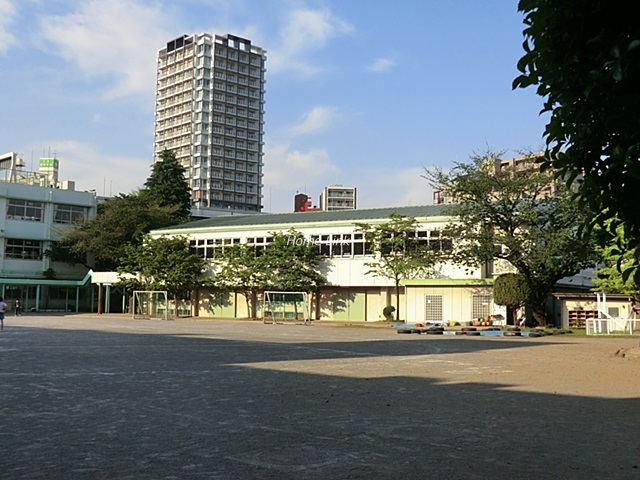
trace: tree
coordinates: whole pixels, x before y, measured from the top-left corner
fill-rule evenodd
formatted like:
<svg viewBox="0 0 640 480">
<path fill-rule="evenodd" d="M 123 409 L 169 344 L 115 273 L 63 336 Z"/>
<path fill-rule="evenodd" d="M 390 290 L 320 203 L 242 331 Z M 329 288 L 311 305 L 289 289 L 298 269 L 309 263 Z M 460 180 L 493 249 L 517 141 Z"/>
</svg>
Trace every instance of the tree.
<svg viewBox="0 0 640 480">
<path fill-rule="evenodd" d="M 326 279 L 319 271 L 321 258 L 318 247 L 305 238 L 303 234 L 292 229 L 286 232 L 271 232 L 271 242 L 258 258 L 260 267 L 266 272 L 265 290 L 290 291 L 300 291 L 313 292 L 326 283 Z"/>
<path fill-rule="evenodd" d="M 174 207 L 175 211 L 174 224 L 181 223 L 190 220 L 191 194 L 189 183 L 185 176 L 185 169 L 179 162 L 176 157 L 174 152 L 165 149 L 159 155 L 160 159 L 153 164 L 152 168 L 152 172 L 144 184 L 145 189 L 141 192 L 162 207 L 167 206 Z"/>
<path fill-rule="evenodd" d="M 271 232 L 270 242 L 265 248 L 256 250 L 254 246 L 243 244 L 225 247 L 224 251 L 216 260 L 218 267 L 215 277 L 216 285 L 225 289 L 243 293 L 247 301 L 248 312 L 255 319 L 255 300 L 257 293 L 265 290 L 286 291 L 300 291 L 313 292 L 326 283 L 326 279 L 319 271 L 321 257 L 316 246 L 311 243 L 300 233 L 292 229 L 287 232 Z"/>
<path fill-rule="evenodd" d="M 161 160 L 153 165 L 151 174 L 145 183 L 145 188 L 129 194 L 123 194 L 107 199 L 99 205 L 96 217 L 85 221 L 75 229 L 67 229 L 48 254 L 54 261 L 64 261 L 70 264 L 83 263 L 89 268 L 101 270 L 115 270 L 124 254 L 127 245 L 140 246 L 145 235 L 151 230 L 165 227 L 188 221 L 190 217 L 190 193 L 183 169 L 172 152 L 165 150 L 160 154 Z"/>
<path fill-rule="evenodd" d="M 180 300 L 187 297 L 191 291 L 208 283 L 204 277 L 206 262 L 196 254 L 190 252 L 187 239 L 183 237 L 168 237 L 164 236 L 156 238 L 145 236 L 144 241 L 139 245 L 126 245 L 125 252 L 117 272 L 131 274 L 135 278 L 121 281 L 122 285 L 129 290 L 137 289 L 152 290 L 166 290 L 171 298 L 175 300 L 176 312 Z"/>
<path fill-rule="evenodd" d="M 238 244 L 230 246 L 225 246 L 216 257 L 216 262 L 218 269 L 215 274 L 215 280 L 216 286 L 224 290 L 239 292 L 245 297 L 247 306 L 247 312 L 251 318 L 256 318 L 256 301 L 257 293 L 265 289 L 267 272 L 262 267 L 254 247 L 246 244 Z"/>
<path fill-rule="evenodd" d="M 160 206 L 149 198 L 137 193 L 126 195 L 121 195 L 108 199 L 98 206 L 97 216 L 85 222 L 77 228 L 67 230 L 50 253 L 53 259 L 66 262 L 71 264 L 82 263 L 88 267 L 100 270 L 115 270 L 119 263 L 121 257 L 125 256 L 125 249 L 127 245 L 140 245 L 145 234 L 154 229 L 172 225 L 175 218 L 175 208 L 171 206 Z"/>
<path fill-rule="evenodd" d="M 627 240 L 623 225 L 619 225 L 617 229 L 616 241 L 606 246 L 599 248 L 600 264 L 596 271 L 596 277 L 592 280 L 596 287 L 591 290 L 598 292 L 626 294 L 631 296 L 636 304 L 640 301 L 640 285 L 636 280 L 634 276 L 623 276 L 621 271 L 624 271 L 632 265 L 634 261 L 633 252 L 627 248 Z"/>
<path fill-rule="evenodd" d="M 531 293 L 527 305 L 537 323 L 546 323 L 545 303 L 555 284 L 562 278 L 574 275 L 582 269 L 594 265 L 595 249 L 592 238 L 579 235 L 576 222 L 579 217 L 589 213 L 572 202 L 571 193 L 564 185 L 554 182 L 552 173 L 539 171 L 535 166 L 533 155 L 524 155 L 517 166 L 501 168 L 501 153 L 488 149 L 486 153 L 472 155 L 470 163 L 458 163 L 448 172 L 436 168 L 426 171 L 425 177 L 433 187 L 442 191 L 448 197 L 458 202 L 451 205 L 450 214 L 458 219 L 447 226 L 447 236 L 457 239 L 448 259 L 457 263 L 477 267 L 497 259 L 507 262 L 527 280 Z"/>
<path fill-rule="evenodd" d="M 498 276 L 495 280 L 493 288 L 493 301 L 498 305 L 505 305 L 508 309 L 507 316 L 508 318 L 510 313 L 513 317 L 514 310 L 525 305 L 531 295 L 529 286 L 526 280 L 521 274 L 511 273 L 507 273 Z M 507 323 L 515 325 L 515 318 L 512 317 Z"/>
<path fill-rule="evenodd" d="M 401 319 L 400 306 L 400 285 L 402 280 L 419 276 L 428 276 L 433 274 L 434 266 L 437 260 L 436 250 L 430 248 L 418 238 L 416 231 L 418 226 L 417 220 L 412 217 L 406 217 L 399 214 L 390 214 L 388 220 L 380 224 L 356 224 L 357 231 L 362 232 L 366 241 L 370 246 L 370 253 L 375 254 L 375 260 L 364 263 L 369 269 L 366 274 L 388 278 L 394 281 L 396 300 L 395 310 L 397 319 Z"/>
<path fill-rule="evenodd" d="M 581 216 L 583 224 L 588 227 L 599 225 L 609 238 L 615 237 L 619 224 L 625 227 L 629 249 L 633 250 L 632 268 L 626 270 L 627 275 L 635 270 L 636 280 L 640 282 L 640 209 L 638 205 L 638 186 L 640 180 L 640 35 L 637 20 L 625 3 L 600 0 L 521 0 L 518 9 L 524 13 L 524 54 L 517 65 L 521 74 L 513 82 L 514 88 L 536 87 L 537 92 L 544 100 L 542 112 L 551 114 L 544 133 L 546 140 L 546 153 L 541 160 L 544 167 L 553 169 L 570 184 L 576 182 L 579 207 L 598 213 L 592 217 Z"/>
</svg>

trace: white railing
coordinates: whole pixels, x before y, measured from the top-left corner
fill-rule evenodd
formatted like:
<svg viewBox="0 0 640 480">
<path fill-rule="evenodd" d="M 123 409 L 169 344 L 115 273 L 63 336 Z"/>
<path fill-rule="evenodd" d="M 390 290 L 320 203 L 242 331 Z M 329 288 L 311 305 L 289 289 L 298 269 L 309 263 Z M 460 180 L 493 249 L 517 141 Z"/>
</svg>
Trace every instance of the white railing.
<svg viewBox="0 0 640 480">
<path fill-rule="evenodd" d="M 635 334 L 640 334 L 640 319 L 624 319 L 609 317 L 605 318 L 595 318 L 586 320 L 586 334 L 590 335 Z"/>
</svg>

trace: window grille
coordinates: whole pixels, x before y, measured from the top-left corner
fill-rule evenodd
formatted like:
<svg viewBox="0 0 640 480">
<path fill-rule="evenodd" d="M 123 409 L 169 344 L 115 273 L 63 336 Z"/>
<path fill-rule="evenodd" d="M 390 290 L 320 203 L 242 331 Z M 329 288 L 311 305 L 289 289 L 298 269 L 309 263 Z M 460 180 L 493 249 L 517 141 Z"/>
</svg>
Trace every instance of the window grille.
<svg viewBox="0 0 640 480">
<path fill-rule="evenodd" d="M 473 295 L 472 300 L 472 318 L 475 319 L 482 317 L 483 318 L 491 315 L 492 296 L 488 295 Z"/>
<path fill-rule="evenodd" d="M 442 321 L 443 312 L 442 303 L 442 295 L 429 294 L 425 296 L 425 321 Z"/>
</svg>

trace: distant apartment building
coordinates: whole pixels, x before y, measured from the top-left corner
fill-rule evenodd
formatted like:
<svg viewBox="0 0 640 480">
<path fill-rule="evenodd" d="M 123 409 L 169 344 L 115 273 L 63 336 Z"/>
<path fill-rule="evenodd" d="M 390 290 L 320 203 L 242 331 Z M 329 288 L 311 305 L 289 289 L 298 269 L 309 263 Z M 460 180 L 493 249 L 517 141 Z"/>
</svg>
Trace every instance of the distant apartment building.
<svg viewBox="0 0 640 480">
<path fill-rule="evenodd" d="M 497 158 L 487 161 L 483 166 L 489 174 L 494 175 L 504 171 L 519 172 L 531 172 L 540 168 L 536 162 L 536 157 L 532 155 L 523 156 L 506 159 Z M 435 190 L 433 193 L 433 205 L 457 203 L 456 199 L 446 193 L 446 188 L 443 190 Z M 556 179 L 551 179 L 548 187 L 544 192 L 545 194 L 552 195 L 556 192 L 559 184 Z"/>
<path fill-rule="evenodd" d="M 322 211 L 321 209 L 313 204 L 310 197 L 303 193 L 298 193 L 294 198 L 294 212 Z"/>
<path fill-rule="evenodd" d="M 70 266 L 65 262 L 53 260 L 47 253 L 66 230 L 96 215 L 96 198 L 94 192 L 77 192 L 73 181 L 58 181 L 59 160 L 55 158 L 40 158 L 38 171 L 27 171 L 22 159 L 12 152 L 0 156 L 0 236 L 2 241 L 0 245 L 0 293 L 11 306 L 18 299 L 26 310 L 89 311 L 93 306 L 87 266 L 81 265 Z"/>
<path fill-rule="evenodd" d="M 324 211 L 331 211 L 352 210 L 356 209 L 356 188 L 339 185 L 330 185 L 325 187 L 320 196 L 320 208 Z"/>
<path fill-rule="evenodd" d="M 262 208 L 264 97 L 266 51 L 252 44 L 250 40 L 231 35 L 202 34 L 181 36 L 168 42 L 158 53 L 155 109 L 154 156 L 156 161 L 164 148 L 173 151 L 185 169 L 191 191 L 193 216 L 207 217 L 230 212 L 260 212 Z"/>
</svg>

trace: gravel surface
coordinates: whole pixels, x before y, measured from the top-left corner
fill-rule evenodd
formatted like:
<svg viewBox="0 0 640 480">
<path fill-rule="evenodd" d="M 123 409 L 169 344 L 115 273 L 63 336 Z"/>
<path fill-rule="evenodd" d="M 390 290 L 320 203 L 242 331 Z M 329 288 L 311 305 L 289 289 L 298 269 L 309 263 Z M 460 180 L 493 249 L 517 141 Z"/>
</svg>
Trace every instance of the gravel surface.
<svg viewBox="0 0 640 480">
<path fill-rule="evenodd" d="M 39 316 L 8 317 L 0 341 L 0 479 L 399 479 L 640 479 L 640 356 L 619 354 L 637 351 L 639 338 L 586 338 L 567 335 L 532 338 L 447 337 L 427 335 L 399 335 L 389 327 L 351 327 L 339 325 L 272 325 L 243 321 L 165 321 L 133 320 L 124 316 Z"/>
</svg>

